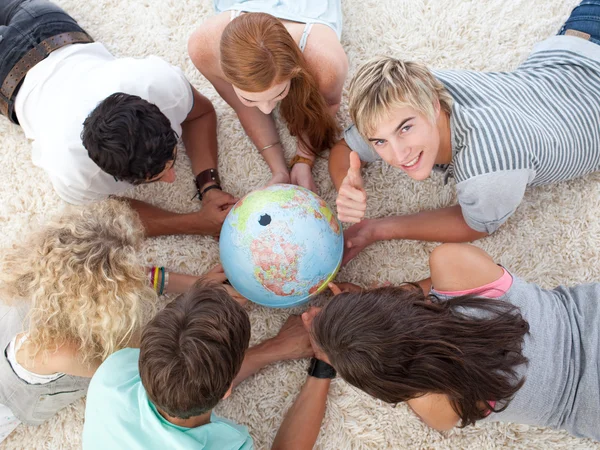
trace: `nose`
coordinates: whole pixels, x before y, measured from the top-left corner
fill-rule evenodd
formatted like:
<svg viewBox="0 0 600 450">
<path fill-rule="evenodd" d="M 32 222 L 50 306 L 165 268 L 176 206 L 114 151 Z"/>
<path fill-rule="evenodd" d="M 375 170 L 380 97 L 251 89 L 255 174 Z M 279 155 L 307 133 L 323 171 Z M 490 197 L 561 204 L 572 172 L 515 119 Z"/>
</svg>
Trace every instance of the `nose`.
<svg viewBox="0 0 600 450">
<path fill-rule="evenodd" d="M 272 112 L 276 105 L 276 103 L 274 102 L 270 102 L 266 103 L 262 103 L 256 106 L 258 107 L 260 111 L 267 115 L 271 113 Z"/>
<path fill-rule="evenodd" d="M 176 178 L 175 168 L 170 168 L 164 175 L 161 179 L 162 180 L 159 180 L 167 183 L 171 183 L 175 182 Z"/>
<path fill-rule="evenodd" d="M 395 141 L 390 142 L 392 149 L 394 160 L 399 164 L 405 162 L 410 153 L 410 147 L 406 146 L 399 142 Z"/>
</svg>

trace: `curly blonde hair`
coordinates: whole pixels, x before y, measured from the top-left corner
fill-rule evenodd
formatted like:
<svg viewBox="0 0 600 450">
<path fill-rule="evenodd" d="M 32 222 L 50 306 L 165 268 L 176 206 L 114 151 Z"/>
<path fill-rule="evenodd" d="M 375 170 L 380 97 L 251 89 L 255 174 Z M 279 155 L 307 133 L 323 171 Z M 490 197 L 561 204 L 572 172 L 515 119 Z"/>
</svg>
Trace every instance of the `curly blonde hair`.
<svg viewBox="0 0 600 450">
<path fill-rule="evenodd" d="M 26 327 L 32 358 L 40 352 L 52 352 L 65 343 L 77 345 L 80 358 L 83 364 L 105 359 L 112 353 L 126 346 L 141 327 L 154 307 L 157 297 L 149 285 L 147 275 L 137 256 L 143 236 L 143 228 L 137 215 L 123 201 L 109 200 L 98 204 L 66 212 L 19 245 L 13 245 L 2 258 L 0 276 L 0 295 L 3 300 L 31 302 Z"/>
</svg>

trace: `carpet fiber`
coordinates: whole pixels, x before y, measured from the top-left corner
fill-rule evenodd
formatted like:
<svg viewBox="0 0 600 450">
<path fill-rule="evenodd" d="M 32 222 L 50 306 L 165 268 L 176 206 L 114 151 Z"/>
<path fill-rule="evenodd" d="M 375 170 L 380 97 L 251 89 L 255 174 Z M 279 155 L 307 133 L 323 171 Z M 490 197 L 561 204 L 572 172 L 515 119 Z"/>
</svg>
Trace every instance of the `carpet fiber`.
<svg viewBox="0 0 600 450">
<path fill-rule="evenodd" d="M 435 68 L 456 68 L 480 70 L 512 70 L 525 59 L 535 43 L 555 33 L 578 0 L 361 0 L 343 0 L 344 24 L 342 44 L 349 55 L 351 77 L 361 62 L 377 53 L 421 61 Z M 64 0 L 58 1 L 95 39 L 104 43 L 115 55 L 141 57 L 153 53 L 182 68 L 196 88 L 213 100 L 219 118 L 220 170 L 225 189 L 239 197 L 264 184 L 269 178 L 268 168 L 245 135 L 235 115 L 204 78 L 195 70 L 186 53 L 187 36 L 213 12 L 211 0 Z M 477 243 L 505 266 L 527 280 L 552 288 L 559 283 L 572 284 L 600 279 L 600 224 L 597 218 L 600 207 L 600 174 L 595 174 L 576 181 L 529 190 L 516 214 L 496 234 Z M 373 399 L 338 379 L 332 385 L 325 419 L 317 445 L 321 449 L 600 449 L 600 444 L 572 437 L 564 433 L 521 425 L 487 424 L 441 434 L 426 427 L 404 405 L 392 406 Z M 1 149 L 0 154 L 0 247 L 6 247 L 64 207 L 42 170 L 31 164 L 30 147 L 20 128 L 1 118 L 0 123 Z M 241 385 L 218 409 L 217 413 L 248 426 L 258 449 L 269 447 L 285 413 L 302 387 L 307 361 L 272 365 Z M 451 204 L 455 201 L 453 185 L 444 186 L 439 176 L 418 184 L 392 168 L 376 162 L 365 170 L 369 217 L 407 213 Z M 339 279 L 368 285 L 375 282 L 415 280 L 427 276 L 427 256 L 435 244 L 402 241 L 375 244 L 340 272 Z M 0 447 L 7 449 L 80 449 L 84 404 L 81 400 L 38 428 L 21 426 Z M 143 253 L 147 261 L 190 273 L 202 273 L 218 262 L 218 245 L 212 238 L 181 236 L 148 240 Z M 137 188 L 134 195 L 169 209 L 188 212 L 198 207 L 198 200 L 189 201 L 195 191 L 188 161 L 183 155 L 177 162 L 178 180 L 172 185 L 156 184 Z M 253 328 L 253 343 L 275 334 L 289 312 L 249 306 Z M 316 163 L 315 174 L 321 195 L 334 206 L 335 194 L 324 159 Z M 293 140 L 281 131 L 288 158 L 295 150 Z M 345 99 L 338 118 L 343 125 L 349 123 Z"/>
</svg>

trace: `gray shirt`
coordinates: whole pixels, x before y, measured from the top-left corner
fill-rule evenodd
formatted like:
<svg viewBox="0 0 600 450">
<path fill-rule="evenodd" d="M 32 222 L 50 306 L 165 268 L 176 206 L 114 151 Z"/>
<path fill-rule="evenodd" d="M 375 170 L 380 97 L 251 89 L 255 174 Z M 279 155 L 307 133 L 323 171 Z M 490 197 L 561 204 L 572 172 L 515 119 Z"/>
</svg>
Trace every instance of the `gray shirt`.
<svg viewBox="0 0 600 450">
<path fill-rule="evenodd" d="M 484 421 L 512 422 L 563 429 L 576 436 L 600 440 L 600 334 L 597 327 L 600 322 L 600 284 L 596 283 L 567 287 L 561 286 L 548 291 L 514 276 L 512 285 L 501 299 L 511 303 L 519 308 L 523 317 L 529 324 L 530 329 L 523 342 L 523 353 L 530 362 L 517 368 L 519 377 L 525 377 L 525 382 L 503 412 L 490 414 Z M 450 297 L 432 291 L 441 301 Z"/>
<path fill-rule="evenodd" d="M 522 200 L 526 187 L 563 181 L 584 175 L 600 169 L 600 45 L 572 36 L 555 36 L 537 45 L 532 54 L 515 72 L 436 71 L 435 76 L 443 83 L 454 99 L 450 121 L 453 157 L 450 167 L 437 167 L 456 179 L 458 200 L 466 223 L 475 230 L 492 233 L 513 214 Z M 376 161 L 380 157 L 352 125 L 343 133 L 348 145 L 366 162 Z"/>
</svg>

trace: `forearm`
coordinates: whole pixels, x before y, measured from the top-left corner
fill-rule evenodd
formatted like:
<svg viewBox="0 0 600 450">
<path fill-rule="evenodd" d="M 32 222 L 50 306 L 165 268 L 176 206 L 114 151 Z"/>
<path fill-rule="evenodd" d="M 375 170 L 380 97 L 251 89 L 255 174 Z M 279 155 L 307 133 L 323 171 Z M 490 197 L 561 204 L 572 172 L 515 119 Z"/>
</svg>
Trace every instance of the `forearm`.
<svg viewBox="0 0 600 450">
<path fill-rule="evenodd" d="M 173 272 L 169 272 L 169 280 L 165 290 L 166 293 L 171 293 L 180 294 L 185 293 L 201 278 L 198 276 Z"/>
<path fill-rule="evenodd" d="M 457 205 L 436 210 L 424 211 L 414 214 L 377 219 L 374 231 L 376 240 L 404 239 L 411 240 L 443 242 L 470 242 L 485 237 L 487 233 L 476 231 L 470 228 L 464 220 L 460 206 Z"/>
<path fill-rule="evenodd" d="M 269 339 L 251 348 L 247 351 L 240 371 L 233 382 L 233 388 L 234 388 L 247 378 L 253 375 L 260 370 L 270 364 L 285 359 L 285 355 L 278 354 L 272 344 L 273 340 Z"/>
<path fill-rule="evenodd" d="M 272 173 L 283 172 L 288 172 L 288 170 L 283 153 L 283 149 L 272 115 L 265 115 L 256 108 L 250 108 L 240 105 L 236 112 L 241 123 L 245 131 L 256 148 L 256 151 L 261 154 L 270 169 Z M 260 150 L 275 143 L 280 143 L 262 151 Z"/>
<path fill-rule="evenodd" d="M 194 176 L 210 168 L 217 168 L 218 162 L 217 125 L 217 119 L 215 111 L 212 108 L 198 118 L 182 123 L 182 138 L 188 155 L 190 159 Z"/>
<path fill-rule="evenodd" d="M 145 230 L 146 236 L 150 237 L 163 235 L 186 234 L 205 234 L 197 215 L 193 213 L 187 214 L 180 214 L 164 210 L 143 201 L 131 199 L 126 199 L 132 208 L 137 211 Z"/>
<path fill-rule="evenodd" d="M 329 162 L 329 172 L 336 191 L 338 191 L 343 181 L 347 174 L 350 167 L 350 155 L 351 151 L 343 138 L 335 144 L 330 151 Z"/>
<path fill-rule="evenodd" d="M 331 381 L 330 379 L 321 379 L 309 376 L 306 381 L 300 393 L 292 406 L 288 411 L 280 428 L 276 436 L 272 449 L 276 450 L 281 449 L 308 450 L 313 448 L 317 439 L 325 413 L 327 397 Z"/>
</svg>

